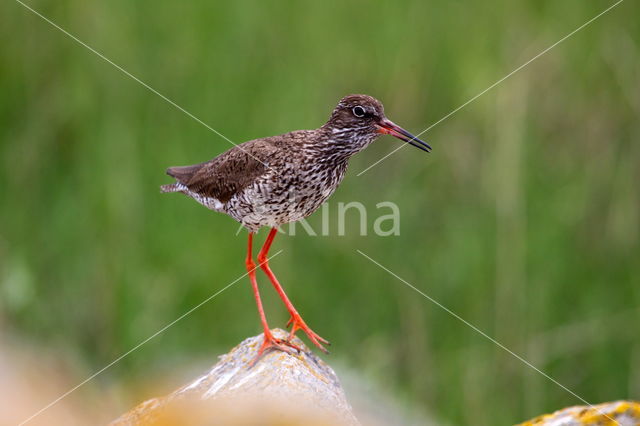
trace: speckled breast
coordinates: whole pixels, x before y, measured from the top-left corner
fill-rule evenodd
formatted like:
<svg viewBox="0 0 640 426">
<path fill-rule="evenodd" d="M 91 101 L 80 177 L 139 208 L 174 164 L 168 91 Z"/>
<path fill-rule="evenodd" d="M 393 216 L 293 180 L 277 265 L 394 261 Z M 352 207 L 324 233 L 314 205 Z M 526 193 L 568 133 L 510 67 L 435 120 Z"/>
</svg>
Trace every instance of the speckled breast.
<svg viewBox="0 0 640 426">
<path fill-rule="evenodd" d="M 322 205 L 334 192 L 344 176 L 348 164 L 345 162 L 332 167 L 321 167 L 317 164 L 308 168 L 303 167 L 293 173 L 289 172 L 281 173 L 280 178 L 274 179 L 267 175 L 234 196 L 224 207 L 224 211 L 252 232 L 256 232 L 260 228 L 264 226 L 273 227 L 300 220 L 310 215 Z M 284 180 L 282 176 L 289 176 Z"/>
</svg>

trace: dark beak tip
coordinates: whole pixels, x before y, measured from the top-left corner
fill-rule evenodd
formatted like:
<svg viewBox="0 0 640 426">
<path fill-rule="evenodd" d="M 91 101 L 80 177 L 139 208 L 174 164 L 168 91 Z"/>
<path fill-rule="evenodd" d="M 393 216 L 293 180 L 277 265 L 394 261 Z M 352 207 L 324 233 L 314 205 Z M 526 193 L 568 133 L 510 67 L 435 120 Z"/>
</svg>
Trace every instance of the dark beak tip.
<svg viewBox="0 0 640 426">
<path fill-rule="evenodd" d="M 409 144 L 422 150 L 425 152 L 430 153 L 432 152 L 432 147 L 426 143 L 422 141 L 416 139 L 408 141 Z M 415 142 L 413 141 L 417 141 L 422 142 L 422 144 Z"/>
<path fill-rule="evenodd" d="M 416 137 L 407 132 L 406 137 L 407 138 L 403 140 L 413 146 L 418 148 L 428 153 L 432 151 L 432 147 L 427 143 Z"/>
</svg>

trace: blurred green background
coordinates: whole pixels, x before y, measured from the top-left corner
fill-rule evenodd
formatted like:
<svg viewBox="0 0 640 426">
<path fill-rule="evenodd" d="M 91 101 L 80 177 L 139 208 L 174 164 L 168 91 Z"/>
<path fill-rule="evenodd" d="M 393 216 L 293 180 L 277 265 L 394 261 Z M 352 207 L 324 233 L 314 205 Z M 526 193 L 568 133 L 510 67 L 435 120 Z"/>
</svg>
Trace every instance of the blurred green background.
<svg viewBox="0 0 640 426">
<path fill-rule="evenodd" d="M 392 237 L 360 236 L 357 214 L 349 215 L 346 236 L 339 236 L 332 218 L 330 236 L 279 235 L 273 249 L 284 249 L 271 265 L 309 325 L 334 345 L 327 362 L 351 368 L 388 390 L 407 406 L 430 413 L 445 424 L 503 425 L 581 402 L 355 252 L 366 253 L 590 402 L 640 397 L 640 189 L 640 27 L 638 2 L 626 1 L 423 136 L 434 148 L 432 155 L 405 148 L 361 176 L 355 175 L 402 143 L 387 136 L 353 159 L 344 183 L 330 201 L 329 213 L 336 218 L 338 202 L 361 201 L 369 210 L 369 232 L 380 201 L 393 201 L 401 208 L 401 235 Z M 1 4 L 0 93 L 0 320 L 6 330 L 72 360 L 79 378 L 90 375 L 244 273 L 245 231 L 236 236 L 237 224 L 225 215 L 213 213 L 180 195 L 160 195 L 158 185 L 172 181 L 164 173 L 165 167 L 205 161 L 231 145 L 12 0 Z M 340 96 L 365 92 L 383 100 L 388 117 L 416 134 L 612 4 L 608 1 L 496 1 L 296 2 L 47 1 L 35 0 L 28 4 L 235 142 L 322 125 Z M 120 384 L 126 406 L 141 399 L 135 384 L 196 359 L 212 364 L 218 354 L 260 329 L 249 281 L 245 278 L 96 378 L 87 388 Z M 288 315 L 261 273 L 269 324 L 283 327 Z M 319 212 L 308 221 L 318 231 L 321 220 Z"/>
</svg>

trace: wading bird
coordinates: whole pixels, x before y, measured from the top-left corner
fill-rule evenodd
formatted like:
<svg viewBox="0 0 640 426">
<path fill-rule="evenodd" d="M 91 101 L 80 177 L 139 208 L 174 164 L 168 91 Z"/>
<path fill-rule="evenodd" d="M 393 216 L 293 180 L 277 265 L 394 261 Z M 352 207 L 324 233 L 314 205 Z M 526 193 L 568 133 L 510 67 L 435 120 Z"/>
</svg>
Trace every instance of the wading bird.
<svg viewBox="0 0 640 426">
<path fill-rule="evenodd" d="M 285 134 L 248 141 L 234 147 L 209 161 L 194 165 L 168 168 L 167 173 L 177 181 L 161 187 L 162 192 L 180 192 L 192 198 L 209 209 L 227 214 L 244 226 L 249 231 L 246 265 L 264 332 L 264 340 L 256 359 L 269 347 L 291 353 L 291 349 L 300 349 L 290 341 L 297 330 L 303 330 L 311 341 L 323 351 L 327 352 L 323 345 L 330 343 L 309 328 L 291 302 L 269 266 L 267 256 L 279 226 L 305 218 L 319 208 L 334 192 L 344 177 L 350 157 L 364 149 L 382 134 L 392 135 L 428 153 L 431 147 L 385 117 L 383 105 L 373 97 L 365 95 L 349 95 L 340 100 L 327 122 L 318 129 L 293 131 Z M 253 235 L 262 227 L 271 227 L 270 232 L 257 258 L 259 265 L 271 282 L 291 315 L 288 325 L 293 326 L 288 339 L 276 339 L 271 332 L 265 316 L 256 279 L 252 250 Z"/>
</svg>

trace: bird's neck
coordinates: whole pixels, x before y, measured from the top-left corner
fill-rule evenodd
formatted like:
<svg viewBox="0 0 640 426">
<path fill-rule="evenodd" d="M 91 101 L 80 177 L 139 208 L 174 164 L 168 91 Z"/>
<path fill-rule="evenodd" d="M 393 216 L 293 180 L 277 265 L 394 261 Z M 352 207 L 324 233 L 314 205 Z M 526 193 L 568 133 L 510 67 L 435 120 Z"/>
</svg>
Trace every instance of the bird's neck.
<svg viewBox="0 0 640 426">
<path fill-rule="evenodd" d="M 369 127 L 340 129 L 341 128 L 323 127 L 317 130 L 323 134 L 315 143 L 306 146 L 311 155 L 326 162 L 342 163 L 348 161 L 350 157 L 366 148 L 379 135 L 372 133 Z"/>
</svg>

